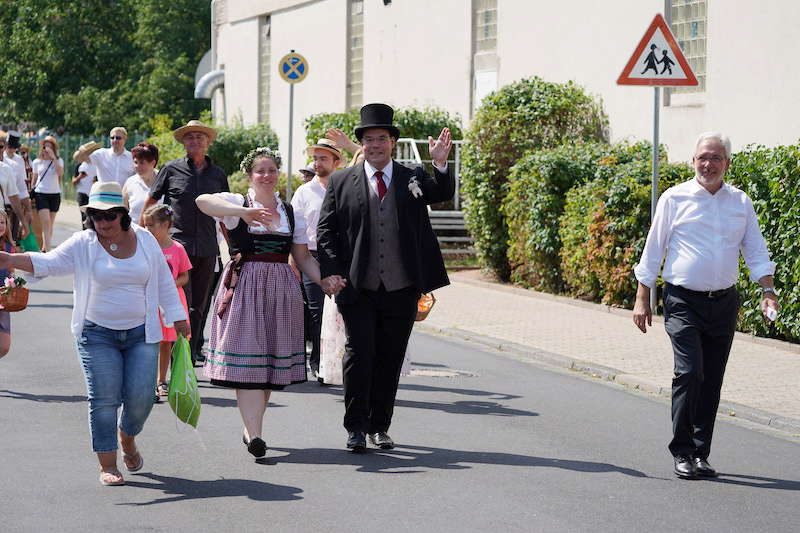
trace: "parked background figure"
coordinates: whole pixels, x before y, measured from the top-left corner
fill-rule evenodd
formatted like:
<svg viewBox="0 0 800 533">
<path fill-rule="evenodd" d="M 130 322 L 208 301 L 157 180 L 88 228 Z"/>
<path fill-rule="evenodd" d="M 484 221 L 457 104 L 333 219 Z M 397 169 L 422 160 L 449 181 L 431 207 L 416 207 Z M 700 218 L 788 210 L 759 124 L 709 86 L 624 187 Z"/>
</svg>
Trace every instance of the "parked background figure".
<svg viewBox="0 0 800 533">
<path fill-rule="evenodd" d="M 191 329 L 195 332 L 190 342 L 193 361 L 203 360 L 202 350 L 203 332 L 199 330 L 204 322 L 207 301 L 213 288 L 214 270 L 219 252 L 216 224 L 212 218 L 199 210 L 195 201 L 200 194 L 210 194 L 229 191 L 228 181 L 224 171 L 207 156 L 208 146 L 216 139 L 217 131 L 195 119 L 173 132 L 174 138 L 185 146 L 186 157 L 167 162 L 158 173 L 144 207 L 146 209 L 161 199 L 173 209 L 173 238 L 184 246 L 192 265 L 189 282 L 184 287 L 189 308 Z"/>
<path fill-rule="evenodd" d="M 40 143 L 40 148 L 38 156 L 32 163 L 33 175 L 32 179 L 39 220 L 42 227 L 43 251 L 49 251 L 52 246 L 52 238 L 54 222 L 61 205 L 61 182 L 64 170 L 63 160 L 58 156 L 59 148 L 57 140 L 51 136 L 47 136 Z"/>
<path fill-rule="evenodd" d="M 185 312 L 180 302 L 174 281 L 157 241 L 148 231 L 132 224 L 122 200 L 121 188 L 116 182 L 98 182 L 93 185 L 88 204 L 82 208 L 87 211 L 87 229 L 75 233 L 66 241 L 48 253 L 9 254 L 0 251 L 0 269 L 15 268 L 33 273 L 37 279 L 53 275 L 74 275 L 74 301 L 71 326 L 85 379 L 89 404 L 89 421 L 93 447 L 100 465 L 100 482 L 104 485 L 122 485 L 125 481 L 117 467 L 118 440 L 123 450 L 123 461 L 128 471 L 135 472 L 143 467 L 143 459 L 134 439 L 141 431 L 153 405 L 153 385 L 156 379 L 158 344 L 162 337 L 158 314 L 159 307 L 164 310 L 166 322 L 173 323 L 178 333 L 190 334 Z"/>
<path fill-rule="evenodd" d="M 118 126 L 111 129 L 109 136 L 111 148 L 102 148 L 92 152 L 89 157 L 90 162 L 95 166 L 98 181 L 103 182 L 113 181 L 117 183 L 122 187 L 126 181 L 134 172 L 132 156 L 131 152 L 125 149 L 125 143 L 127 139 L 127 132 L 124 127 Z"/>
<path fill-rule="evenodd" d="M 29 234 L 32 212 L 27 177 L 26 164 L 23 158 L 18 152 L 21 146 L 19 131 L 9 130 L 7 136 L 3 153 L 3 160 L 11 169 L 20 205 L 18 209 L 6 210 L 9 219 L 8 223 L 14 240 L 17 244 Z"/>
<path fill-rule="evenodd" d="M 318 139 L 316 144 L 306 147 L 307 155 L 313 158 L 314 177 L 308 182 L 298 187 L 293 196 L 291 202 L 296 220 L 302 218 L 305 223 L 309 252 L 316 260 L 317 254 L 317 224 L 329 177 L 342 163 L 342 154 L 330 139 Z M 320 286 L 305 275 L 301 275 L 308 308 L 307 334 L 313 346 L 308 361 L 312 378 L 323 382 L 318 376 L 320 368 L 320 337 L 323 306 L 325 296 Z"/>
<path fill-rule="evenodd" d="M 88 203 L 89 194 L 96 177 L 96 170 L 93 164 L 89 162 L 89 153 L 103 146 L 96 142 L 92 141 L 82 145 L 73 153 L 73 160 L 79 163 L 77 175 L 73 178 L 72 182 L 76 192 L 76 200 L 80 208 Z M 81 222 L 85 224 L 86 215 L 83 209 L 81 212 Z"/>
<path fill-rule="evenodd" d="M 288 263 L 290 253 L 301 271 L 313 281 L 320 284 L 318 263 L 308 252 L 305 222 L 302 217 L 295 217 L 291 205 L 281 200 L 275 189 L 281 161 L 279 154 L 267 148 L 256 148 L 247 154 L 241 164 L 241 169 L 248 177 L 250 187 L 246 196 L 226 192 L 200 195 L 196 202 L 203 212 L 220 220 L 227 229 L 232 261 L 224 268 L 223 281 L 217 291 L 214 314 L 211 319 L 211 338 L 204 369 L 212 384 L 236 389 L 237 402 L 244 425 L 243 441 L 252 456 L 261 457 L 266 453 L 266 445 L 262 437 L 263 419 L 272 390 L 280 390 L 288 385 L 307 381 L 303 325 L 303 302 L 299 285 Z M 340 288 L 340 284 L 328 282 L 325 291 L 334 292 Z"/>
<path fill-rule="evenodd" d="M 141 142 L 131 150 L 135 173 L 127 179 L 123 187 L 123 199 L 129 210 L 132 220 L 138 223 L 142 217 L 144 206 L 149 196 L 150 189 L 155 181 L 157 171 L 156 167 L 159 159 L 159 152 L 157 147 L 151 143 Z"/>
</svg>

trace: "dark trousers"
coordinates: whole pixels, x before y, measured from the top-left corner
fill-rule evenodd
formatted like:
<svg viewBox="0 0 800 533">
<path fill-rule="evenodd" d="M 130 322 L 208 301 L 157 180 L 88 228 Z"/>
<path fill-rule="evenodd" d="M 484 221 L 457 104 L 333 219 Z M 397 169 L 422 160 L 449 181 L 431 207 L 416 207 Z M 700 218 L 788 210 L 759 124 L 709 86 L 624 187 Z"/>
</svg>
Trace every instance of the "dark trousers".
<svg viewBox="0 0 800 533">
<path fill-rule="evenodd" d="M 672 410 L 673 438 L 668 448 L 674 456 L 692 456 L 708 458 L 724 374 L 736 326 L 739 304 L 739 296 L 735 289 L 713 297 L 668 284 L 664 292 L 664 306 L 665 326 L 672 342 L 674 357 L 674 377 L 672 383 Z"/>
<path fill-rule="evenodd" d="M 355 303 L 338 305 L 343 318 L 347 335 L 346 352 L 343 359 L 343 374 L 345 405 L 344 427 L 349 431 L 363 431 L 369 433 L 387 431 L 391 422 L 400 373 L 409 338 L 414 322 L 419 294 L 414 287 L 388 292 L 381 286 L 377 291 L 359 290 Z"/>
<path fill-rule="evenodd" d="M 318 372 L 320 363 L 320 346 L 321 324 L 322 314 L 325 295 L 320 286 L 313 282 L 303 273 L 302 278 L 307 309 L 306 334 L 307 338 L 311 341 L 312 349 L 309 359 L 309 366 L 313 371 Z"/>
<path fill-rule="evenodd" d="M 77 192 L 76 195 L 76 199 L 79 207 L 88 204 L 89 200 L 89 195 L 86 193 Z M 81 219 L 82 225 L 85 224 L 86 217 L 86 213 L 81 209 Z M 137 220 L 133 222 L 138 222 Z"/>
<path fill-rule="evenodd" d="M 214 268 L 217 261 L 217 256 L 189 256 L 192 267 L 189 274 L 189 280 L 184 289 L 189 309 L 189 318 L 192 335 L 190 346 L 193 359 L 202 350 L 203 338 L 202 326 L 205 322 L 204 317 L 208 310 L 207 302 L 213 286 L 214 274 Z"/>
</svg>

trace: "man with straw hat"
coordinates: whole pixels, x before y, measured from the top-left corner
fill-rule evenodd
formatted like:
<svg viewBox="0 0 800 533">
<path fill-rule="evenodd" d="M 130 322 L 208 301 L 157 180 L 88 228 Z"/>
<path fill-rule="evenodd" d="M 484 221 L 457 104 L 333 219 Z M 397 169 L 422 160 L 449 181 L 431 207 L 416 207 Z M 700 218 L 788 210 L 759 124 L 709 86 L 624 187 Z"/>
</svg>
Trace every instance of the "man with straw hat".
<svg viewBox="0 0 800 533">
<path fill-rule="evenodd" d="M 146 202 L 142 212 L 161 199 L 173 209 L 173 238 L 184 246 L 193 267 L 190 273 L 190 280 L 184 288 L 189 310 L 191 328 L 195 333 L 190 342 L 193 360 L 199 361 L 204 359 L 201 352 L 203 340 L 202 329 L 207 311 L 207 302 L 213 287 L 214 271 L 219 253 L 215 220 L 198 210 L 195 200 L 201 194 L 210 194 L 230 191 L 227 178 L 223 170 L 207 156 L 208 147 L 217 137 L 216 130 L 195 119 L 173 132 L 174 138 L 186 149 L 186 157 L 167 162 L 159 172 L 150 190 L 150 197 Z"/>
<path fill-rule="evenodd" d="M 309 252 L 316 258 L 317 254 L 317 224 L 329 177 L 342 164 L 342 155 L 340 151 L 330 139 L 322 138 L 316 144 L 306 147 L 307 155 L 313 159 L 313 163 L 308 168 L 313 168 L 314 178 L 298 187 L 293 196 L 291 202 L 296 217 L 303 217 L 306 222 Z M 324 299 L 324 293 L 319 285 L 310 280 L 307 276 L 303 275 L 302 279 L 304 287 L 310 323 L 306 325 L 308 337 L 312 344 L 312 349 L 308 362 L 313 377 L 319 379 L 321 322 Z"/>
</svg>

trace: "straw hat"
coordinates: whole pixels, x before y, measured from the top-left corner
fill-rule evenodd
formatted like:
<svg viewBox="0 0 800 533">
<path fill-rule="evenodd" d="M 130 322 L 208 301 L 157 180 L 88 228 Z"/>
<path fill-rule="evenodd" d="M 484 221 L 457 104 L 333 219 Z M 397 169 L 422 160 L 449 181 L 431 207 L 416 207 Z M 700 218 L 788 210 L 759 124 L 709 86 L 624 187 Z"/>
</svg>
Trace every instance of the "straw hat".
<svg viewBox="0 0 800 533">
<path fill-rule="evenodd" d="M 200 132 L 207 135 L 210 143 L 214 141 L 217 135 L 217 131 L 198 120 L 191 120 L 184 126 L 180 127 L 173 132 L 174 137 L 180 144 L 185 135 L 191 132 Z"/>
<path fill-rule="evenodd" d="M 80 146 L 73 154 L 73 160 L 77 162 L 87 162 L 89 158 L 89 155 L 98 149 L 102 148 L 102 144 L 94 141 L 90 141 Z"/>
<path fill-rule="evenodd" d="M 341 151 L 337 148 L 332 140 L 325 138 L 320 138 L 316 144 L 308 146 L 306 149 L 306 151 L 309 156 L 313 156 L 313 151 L 319 149 L 324 150 L 329 152 L 341 161 L 342 155 Z"/>
<path fill-rule="evenodd" d="M 104 210 L 109 210 L 115 208 L 122 208 L 128 211 L 123 202 L 122 189 L 118 182 L 108 181 L 110 182 L 95 182 L 92 186 L 89 195 L 89 202 L 85 205 L 81 206 L 80 210 L 85 212 L 87 209 Z"/>
<path fill-rule="evenodd" d="M 44 143 L 50 142 L 53 146 L 57 158 L 60 148 L 58 142 L 56 138 L 50 135 L 48 135 L 41 139 L 39 143 L 40 147 L 40 153 L 44 148 Z"/>
</svg>

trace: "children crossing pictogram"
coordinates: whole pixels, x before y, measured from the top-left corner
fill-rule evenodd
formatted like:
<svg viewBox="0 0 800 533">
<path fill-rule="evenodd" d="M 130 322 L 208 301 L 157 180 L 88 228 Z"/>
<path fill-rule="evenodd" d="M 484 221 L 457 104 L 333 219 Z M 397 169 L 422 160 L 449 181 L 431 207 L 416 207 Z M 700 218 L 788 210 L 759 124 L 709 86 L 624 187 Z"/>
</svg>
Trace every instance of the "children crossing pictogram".
<svg viewBox="0 0 800 533">
<path fill-rule="evenodd" d="M 693 86 L 699 84 L 669 28 L 662 16 L 658 13 L 645 33 L 617 81 L 621 85 L 672 86 Z"/>
</svg>

